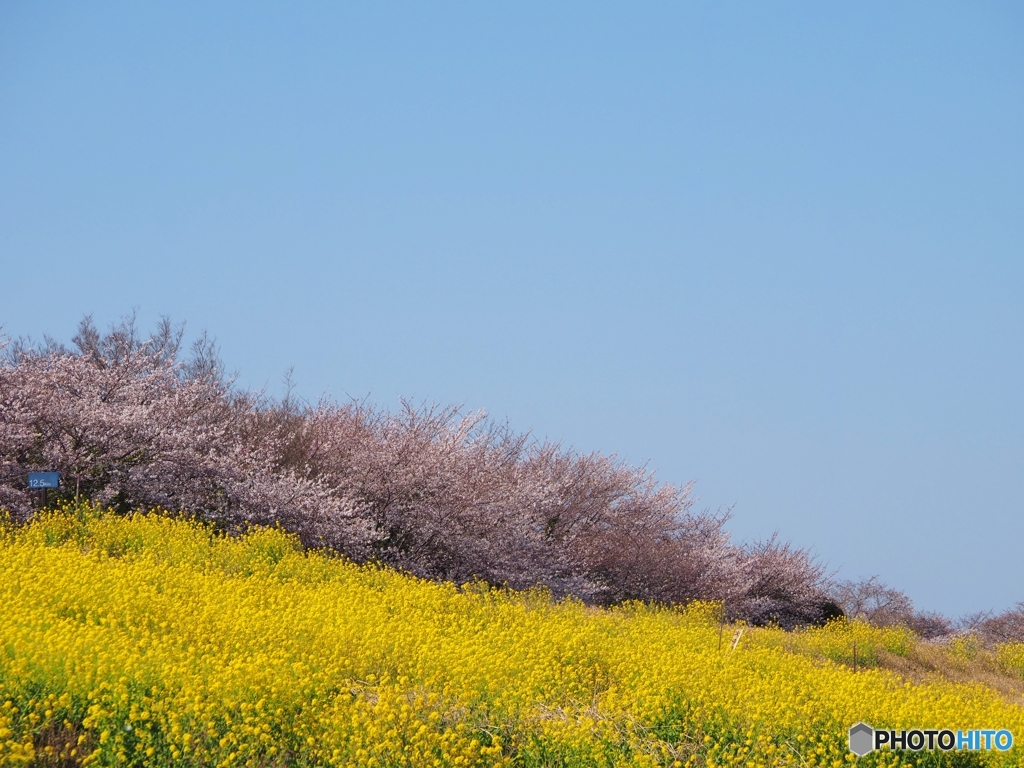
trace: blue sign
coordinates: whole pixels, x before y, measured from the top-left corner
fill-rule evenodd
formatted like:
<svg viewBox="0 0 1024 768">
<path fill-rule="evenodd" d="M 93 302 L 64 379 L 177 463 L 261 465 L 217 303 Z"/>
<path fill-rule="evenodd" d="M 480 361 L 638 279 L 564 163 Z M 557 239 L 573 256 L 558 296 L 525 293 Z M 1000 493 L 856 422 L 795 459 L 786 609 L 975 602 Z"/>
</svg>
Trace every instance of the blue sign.
<svg viewBox="0 0 1024 768">
<path fill-rule="evenodd" d="M 28 476 L 28 487 L 31 489 L 39 489 L 58 488 L 60 473 L 56 472 L 30 472 Z"/>
</svg>

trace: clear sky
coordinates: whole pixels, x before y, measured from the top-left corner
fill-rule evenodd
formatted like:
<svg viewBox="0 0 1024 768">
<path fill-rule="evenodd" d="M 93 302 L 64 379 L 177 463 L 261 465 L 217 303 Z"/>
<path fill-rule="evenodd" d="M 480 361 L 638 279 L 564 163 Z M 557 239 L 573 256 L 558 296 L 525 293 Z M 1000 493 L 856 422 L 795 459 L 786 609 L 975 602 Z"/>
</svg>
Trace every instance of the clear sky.
<svg viewBox="0 0 1024 768">
<path fill-rule="evenodd" d="M 401 396 L 484 409 L 519 430 L 651 466 L 665 482 L 695 481 L 702 506 L 733 509 L 732 533 L 745 541 L 778 532 L 853 578 L 875 574 L 911 595 L 920 608 L 956 614 L 1024 601 L 1024 9 L 1020 3 L 582 3 L 348 4 L 3 2 L 0 8 L 0 322 L 7 334 L 68 338 L 85 312 L 104 326 L 137 306 L 144 328 L 162 314 L 212 332 L 243 385 L 279 393 L 283 372 L 293 365 L 301 396 L 365 397 L 391 408 Z"/>
</svg>

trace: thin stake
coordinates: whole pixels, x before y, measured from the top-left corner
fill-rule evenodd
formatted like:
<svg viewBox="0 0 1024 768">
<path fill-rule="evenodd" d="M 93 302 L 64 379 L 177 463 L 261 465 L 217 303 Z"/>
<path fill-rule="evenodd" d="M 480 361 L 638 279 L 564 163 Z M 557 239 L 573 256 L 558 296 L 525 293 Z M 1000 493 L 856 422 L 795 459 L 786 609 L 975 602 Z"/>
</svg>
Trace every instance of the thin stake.
<svg viewBox="0 0 1024 768">
<path fill-rule="evenodd" d="M 735 651 L 739 643 L 744 631 L 743 626 L 737 632 L 734 637 L 731 648 L 731 651 Z"/>
<path fill-rule="evenodd" d="M 857 671 L 857 650 L 856 641 L 853 641 L 853 670 L 855 674 Z"/>
</svg>

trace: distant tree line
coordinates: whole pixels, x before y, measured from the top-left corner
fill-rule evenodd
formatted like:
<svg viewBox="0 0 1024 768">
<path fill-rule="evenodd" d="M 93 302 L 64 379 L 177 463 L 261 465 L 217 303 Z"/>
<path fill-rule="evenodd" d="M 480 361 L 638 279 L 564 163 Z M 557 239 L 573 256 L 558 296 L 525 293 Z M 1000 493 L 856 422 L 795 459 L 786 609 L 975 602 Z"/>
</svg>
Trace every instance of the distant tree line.
<svg viewBox="0 0 1024 768">
<path fill-rule="evenodd" d="M 359 562 L 376 561 L 425 577 L 462 583 L 476 579 L 513 588 L 544 586 L 557 596 L 573 595 L 595 605 L 634 599 L 678 604 L 697 599 L 722 601 L 726 618 L 793 627 L 877 608 L 882 594 L 867 595 L 873 585 L 833 585 L 815 558 L 774 538 L 756 544 L 734 545 L 724 528 L 728 515 L 696 510 L 690 487 L 658 483 L 651 472 L 598 453 L 584 454 L 520 434 L 479 414 L 448 407 L 403 405 L 395 413 L 360 402 L 304 404 L 289 395 L 279 400 L 237 389 L 225 376 L 214 343 L 204 335 L 182 356 L 183 328 L 163 319 L 154 333 L 143 338 L 131 317 L 102 334 L 87 317 L 67 347 L 50 339 L 37 346 L 25 341 L 5 342 L 0 369 L 0 505 L 22 521 L 32 514 L 34 499 L 26 484 L 28 471 L 61 471 L 64 494 L 85 496 L 122 511 L 154 507 L 196 516 L 233 531 L 249 524 L 279 524 L 298 535 L 307 546 L 329 548 Z M 907 621 L 918 615 L 897 600 L 888 619 Z"/>
<path fill-rule="evenodd" d="M 999 614 L 989 611 L 970 614 L 955 621 L 935 612 L 921 612 L 916 610 L 911 599 L 904 593 L 887 585 L 876 576 L 856 581 L 840 581 L 832 584 L 828 592 L 842 609 L 848 618 L 865 620 L 877 626 L 907 626 L 924 639 L 939 639 L 961 634 L 973 634 L 985 643 L 992 645 L 1009 642 L 1024 642 L 1024 602 Z"/>
</svg>

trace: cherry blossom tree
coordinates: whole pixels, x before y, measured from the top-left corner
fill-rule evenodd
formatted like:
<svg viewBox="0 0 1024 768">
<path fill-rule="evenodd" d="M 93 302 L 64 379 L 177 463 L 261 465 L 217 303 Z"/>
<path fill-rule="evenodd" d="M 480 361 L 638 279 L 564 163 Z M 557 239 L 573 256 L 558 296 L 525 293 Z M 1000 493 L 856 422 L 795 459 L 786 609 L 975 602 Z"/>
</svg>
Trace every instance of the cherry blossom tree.
<svg viewBox="0 0 1024 768">
<path fill-rule="evenodd" d="M 352 516 L 347 502 L 313 479 L 296 476 L 275 466 L 279 449 L 272 434 L 249 440 L 259 423 L 258 397 L 235 393 L 221 375 L 213 346 L 204 338 L 197 343 L 189 362 L 177 360 L 182 331 L 165 320 L 152 337 L 141 340 L 131 317 L 102 336 L 88 318 L 81 323 L 71 351 L 50 341 L 39 350 L 24 342 L 9 346 L 6 362 L 0 368 L 0 503 L 22 519 L 31 513 L 32 501 L 26 483 L 28 471 L 49 470 L 61 472 L 66 492 L 79 493 L 119 509 L 157 506 L 236 526 L 244 521 L 289 523 L 308 538 L 320 537 L 339 543 Z"/>
<path fill-rule="evenodd" d="M 359 402 L 345 405 L 322 404 L 290 416 L 289 466 L 320 478 L 349 498 L 369 535 L 357 550 L 349 552 L 358 559 L 376 559 L 426 577 L 462 581 L 477 579 L 518 588 L 543 584 L 557 595 L 572 594 L 591 602 L 612 603 L 630 599 L 682 602 L 697 599 L 724 601 L 731 617 L 790 626 L 819 622 L 842 613 L 824 598 L 825 572 L 806 552 L 772 541 L 743 547 L 733 545 L 724 527 L 729 516 L 695 511 L 691 485 L 680 487 L 659 483 L 647 469 L 624 465 L 613 456 L 575 453 L 556 444 L 537 443 L 478 413 L 464 414 L 455 408 L 415 407 L 406 402 L 398 413 L 379 412 Z"/>
<path fill-rule="evenodd" d="M 250 523 L 280 524 L 299 535 L 306 545 L 330 547 L 358 561 L 375 560 L 421 576 L 461 583 L 475 579 L 516 588 L 544 586 L 557 595 L 574 595 L 590 602 L 721 600 L 733 617 L 793 625 L 821 620 L 825 577 L 808 553 L 772 541 L 747 547 L 732 545 L 725 529 L 727 515 L 695 510 L 691 487 L 659 483 L 647 468 L 627 466 L 613 456 L 580 453 L 518 433 L 480 413 L 405 403 L 394 413 L 359 402 L 303 404 L 289 395 L 279 401 L 236 389 L 224 376 L 215 345 L 203 335 L 181 360 L 182 328 L 164 319 L 150 337 L 141 337 L 131 316 L 103 335 L 86 317 L 69 348 L 52 341 L 8 343 L 0 369 L 0 505 L 24 520 L 33 510 L 26 483 L 28 471 L 61 471 L 65 494 L 80 494 L 121 510 L 154 506 L 207 519 L 233 530 Z"/>
</svg>

